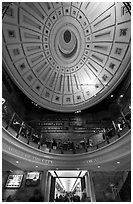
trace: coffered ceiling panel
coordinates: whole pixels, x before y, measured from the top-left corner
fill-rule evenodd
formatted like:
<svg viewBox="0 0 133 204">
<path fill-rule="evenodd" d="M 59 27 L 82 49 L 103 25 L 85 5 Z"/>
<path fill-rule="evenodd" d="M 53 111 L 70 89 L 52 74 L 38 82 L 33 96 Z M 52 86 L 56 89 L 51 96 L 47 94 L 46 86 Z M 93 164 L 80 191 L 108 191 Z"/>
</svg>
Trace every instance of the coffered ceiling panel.
<svg viewBox="0 0 133 204">
<path fill-rule="evenodd" d="M 130 47 L 131 25 L 131 18 L 123 3 L 103 2 L 51 2 L 23 2 L 21 3 L 12 3 L 8 9 L 3 19 L 3 60 L 9 72 L 16 83 L 23 92 L 33 101 L 43 107 L 53 110 L 65 112 L 70 112 L 87 108 L 92 106 L 106 97 L 118 84 L 124 76 L 128 68 L 128 64 L 130 60 Z"/>
</svg>

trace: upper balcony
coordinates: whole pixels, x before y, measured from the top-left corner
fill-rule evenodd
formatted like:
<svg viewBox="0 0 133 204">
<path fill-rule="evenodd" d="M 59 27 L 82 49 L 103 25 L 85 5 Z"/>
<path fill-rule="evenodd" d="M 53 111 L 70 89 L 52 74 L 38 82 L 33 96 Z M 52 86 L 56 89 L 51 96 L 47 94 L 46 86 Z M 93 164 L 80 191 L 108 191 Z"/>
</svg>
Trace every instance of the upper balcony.
<svg viewBox="0 0 133 204">
<path fill-rule="evenodd" d="M 27 159 L 31 162 L 36 162 L 42 165 L 46 165 L 51 169 L 56 167 L 59 168 L 82 168 L 82 169 L 98 165 L 105 163 L 111 162 L 115 160 L 117 161 L 124 158 L 127 163 L 130 159 L 130 138 L 131 134 L 130 125 L 130 114 L 123 115 L 123 117 L 119 117 L 118 123 L 116 125 L 113 120 L 114 127 L 109 129 L 101 128 L 102 129 L 95 128 L 95 132 L 82 140 L 73 140 L 73 142 L 69 140 L 60 140 L 53 138 L 53 140 L 46 137 L 35 130 L 29 126 L 13 111 L 8 103 L 4 101 L 3 106 L 3 121 L 2 119 L 3 127 L 3 155 L 13 155 L 11 156 L 27 160 Z"/>
</svg>

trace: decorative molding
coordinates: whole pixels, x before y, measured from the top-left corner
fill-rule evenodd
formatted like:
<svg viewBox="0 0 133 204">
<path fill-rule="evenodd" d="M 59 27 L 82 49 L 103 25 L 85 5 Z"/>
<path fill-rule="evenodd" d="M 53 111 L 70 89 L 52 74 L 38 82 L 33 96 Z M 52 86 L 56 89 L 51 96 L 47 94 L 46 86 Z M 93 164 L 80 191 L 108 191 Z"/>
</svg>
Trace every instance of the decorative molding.
<svg viewBox="0 0 133 204">
<path fill-rule="evenodd" d="M 131 24 L 131 15 L 125 10 L 122 2 L 115 3 L 111 2 L 106 3 L 104 2 L 90 2 L 87 6 L 85 1 L 81 4 L 72 3 L 68 4 L 61 4 L 40 2 L 38 3 L 28 2 L 17 3 L 11 4 L 3 19 L 3 59 L 8 71 L 21 90 L 33 101 L 43 107 L 58 111 L 71 112 L 83 109 L 90 107 L 99 102 L 112 92 L 117 85 L 118 85 L 129 69 L 130 60 Z M 66 43 L 64 34 L 67 30 L 70 37 Z"/>
<path fill-rule="evenodd" d="M 114 160 L 118 160 L 123 157 L 130 156 L 131 152 L 131 146 L 130 148 L 131 142 L 131 131 L 129 131 L 120 138 L 112 143 L 98 150 L 91 152 L 82 153 L 82 154 L 67 155 L 48 153 L 42 151 L 34 148 L 20 141 L 11 135 L 8 131 L 3 128 L 2 131 L 3 135 L 2 144 L 2 152 L 8 154 L 6 155 L 11 155 L 18 158 L 18 157 L 27 161 L 45 165 L 45 166 L 49 166 L 49 168 L 57 167 L 60 168 L 76 168 L 74 167 L 82 168 L 92 166 L 97 164 L 109 162 Z"/>
</svg>

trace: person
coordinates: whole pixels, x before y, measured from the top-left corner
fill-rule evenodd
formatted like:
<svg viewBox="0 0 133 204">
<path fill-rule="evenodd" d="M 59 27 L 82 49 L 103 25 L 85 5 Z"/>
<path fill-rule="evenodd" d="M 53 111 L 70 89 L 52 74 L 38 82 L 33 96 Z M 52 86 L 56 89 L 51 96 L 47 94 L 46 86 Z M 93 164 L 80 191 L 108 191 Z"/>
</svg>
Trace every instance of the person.
<svg viewBox="0 0 133 204">
<path fill-rule="evenodd" d="M 56 195 L 55 202 L 59 202 L 59 199 L 57 193 Z"/>
<path fill-rule="evenodd" d="M 57 143 L 55 139 L 53 139 L 52 148 L 55 149 L 57 148 Z"/>
<path fill-rule="evenodd" d="M 67 143 L 67 150 L 69 150 L 71 145 L 71 142 L 68 138 Z"/>
<path fill-rule="evenodd" d="M 83 192 L 81 202 L 86 202 L 86 197 L 87 197 L 85 192 Z"/>
<path fill-rule="evenodd" d="M 63 197 L 64 196 L 60 195 L 59 196 L 58 202 L 63 202 Z"/>
<path fill-rule="evenodd" d="M 27 139 L 27 144 L 31 143 L 30 142 L 30 132 L 27 128 L 25 135 L 25 136 Z"/>
<path fill-rule="evenodd" d="M 44 200 L 39 189 L 35 189 L 34 192 L 33 196 L 29 199 L 29 202 L 43 202 Z"/>
</svg>

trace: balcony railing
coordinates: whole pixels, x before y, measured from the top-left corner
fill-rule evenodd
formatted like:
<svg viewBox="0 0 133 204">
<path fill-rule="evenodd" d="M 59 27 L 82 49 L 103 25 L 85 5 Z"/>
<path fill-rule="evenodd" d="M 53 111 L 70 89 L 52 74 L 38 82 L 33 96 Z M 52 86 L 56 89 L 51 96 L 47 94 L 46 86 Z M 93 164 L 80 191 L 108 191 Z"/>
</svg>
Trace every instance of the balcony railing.
<svg viewBox="0 0 133 204">
<path fill-rule="evenodd" d="M 41 150 L 45 152 L 51 152 L 57 154 L 79 154 L 87 152 L 90 152 L 101 148 L 113 142 L 118 139 L 125 133 L 130 129 L 130 113 L 127 115 L 123 115 L 123 118 L 120 120 L 116 120 L 119 122 L 116 124 L 114 124 L 114 128 L 104 129 L 103 128 L 103 132 L 97 132 L 97 127 L 96 130 L 97 133 L 94 133 L 89 139 L 87 138 L 83 138 L 83 140 L 76 142 L 78 141 L 70 141 L 69 139 L 64 141 L 58 139 L 45 137 L 38 131 L 34 129 L 25 123 L 14 111 L 8 102 L 4 102 L 2 106 L 2 122 L 3 128 L 4 128 L 8 131 L 15 137 L 21 141 L 33 147 Z M 97 135 L 97 137 L 102 137 L 102 140 L 96 141 L 92 139 Z"/>
</svg>

